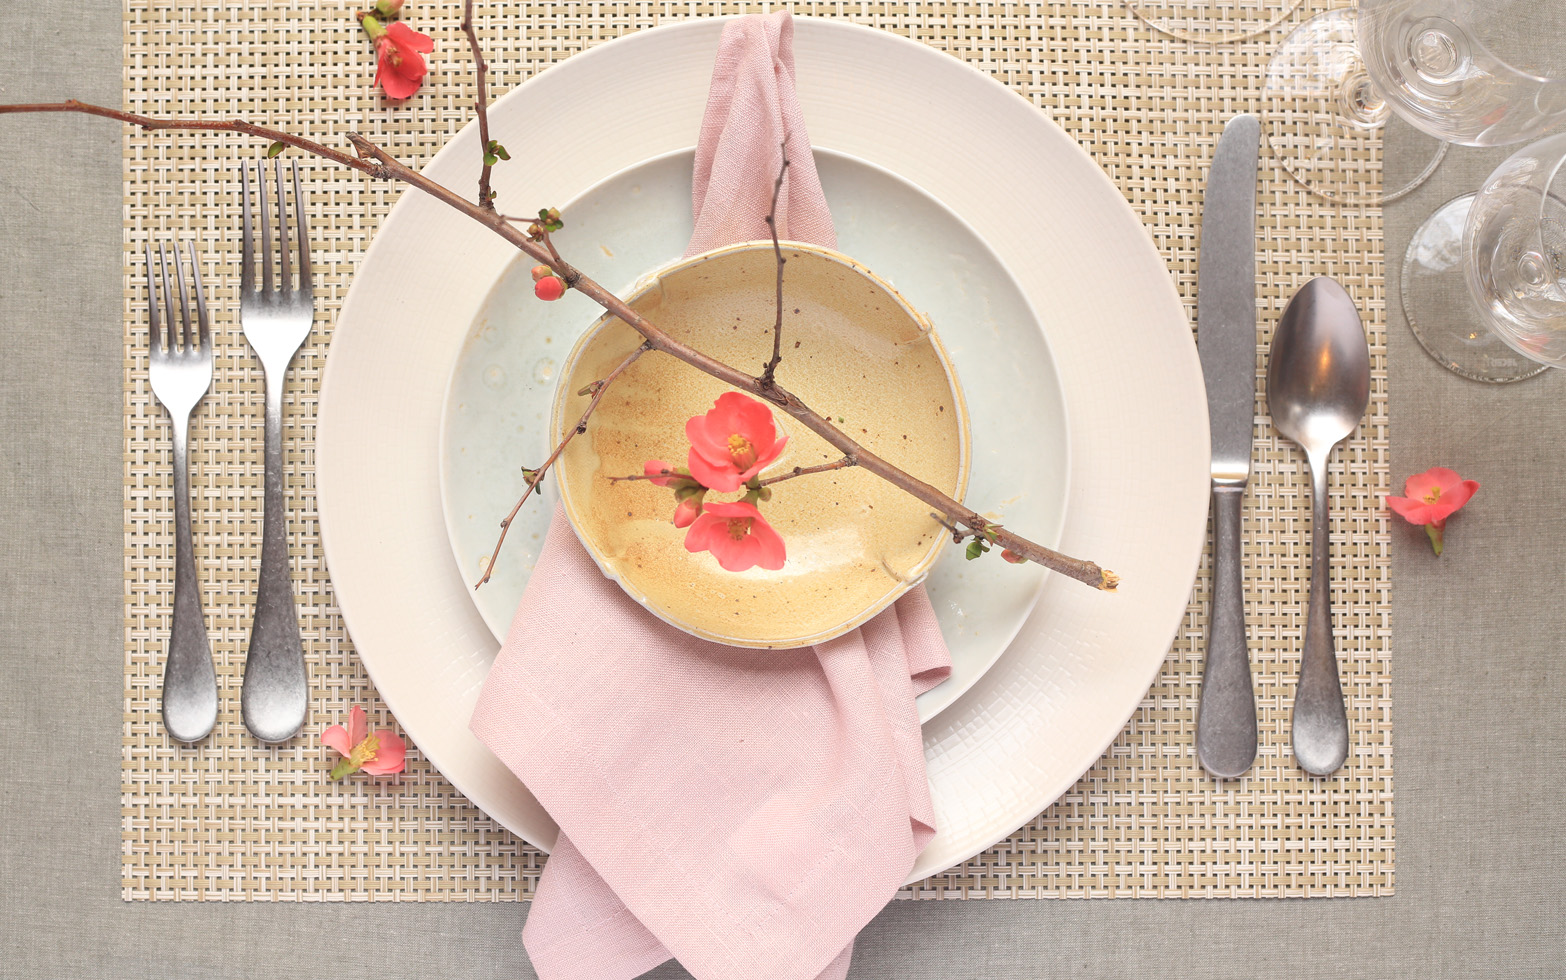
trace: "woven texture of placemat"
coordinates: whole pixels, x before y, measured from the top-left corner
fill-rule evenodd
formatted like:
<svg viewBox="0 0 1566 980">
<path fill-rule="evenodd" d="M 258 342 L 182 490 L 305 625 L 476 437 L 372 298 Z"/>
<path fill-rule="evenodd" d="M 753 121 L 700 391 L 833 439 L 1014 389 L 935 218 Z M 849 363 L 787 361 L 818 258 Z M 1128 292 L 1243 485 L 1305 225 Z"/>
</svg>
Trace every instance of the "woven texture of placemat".
<svg viewBox="0 0 1566 980">
<path fill-rule="evenodd" d="M 261 543 L 263 375 L 237 328 L 237 161 L 261 149 L 255 140 L 230 135 L 150 134 L 125 129 L 125 683 L 122 780 L 123 897 L 146 900 L 380 901 L 499 900 L 530 897 L 546 858 L 477 811 L 411 746 L 406 773 L 393 779 L 328 781 L 331 755 L 312 735 L 363 704 L 374 728 L 394 724 L 353 651 L 323 563 L 313 492 L 315 410 L 332 325 L 356 266 L 400 189 L 303 159 L 317 278 L 316 327 L 287 378 L 285 467 L 294 588 L 314 696 L 306 734 L 280 747 L 261 746 L 246 734 L 237 711 Z M 1309 480 L 1303 455 L 1273 432 L 1258 398 L 1254 472 L 1244 520 L 1248 609 L 1261 738 L 1260 755 L 1247 778 L 1219 784 L 1200 771 L 1192 748 L 1210 578 L 1205 559 L 1181 630 L 1144 702 L 1105 756 L 1053 806 L 986 853 L 901 892 L 911 898 L 1351 896 L 1391 894 L 1393 878 L 1389 540 L 1381 498 L 1389 482 L 1380 210 L 1334 206 L 1303 191 L 1263 152 L 1258 231 L 1259 379 L 1272 327 L 1291 293 L 1314 274 L 1339 278 L 1364 310 L 1372 350 L 1372 401 L 1364 425 L 1332 458 L 1333 608 L 1353 746 L 1347 766 L 1330 781 L 1304 777 L 1289 752 L 1289 712 L 1302 642 L 1309 573 Z M 1155 33 L 1114 0 L 1042 3 L 795 3 L 795 14 L 840 17 L 909 36 L 982 68 L 1046 111 L 1097 159 L 1142 217 L 1194 315 L 1200 204 L 1212 147 L 1227 118 L 1257 110 L 1269 52 L 1295 22 L 1324 5 L 1308 3 L 1276 29 L 1239 42 L 1205 46 Z M 474 89 L 457 0 L 411 0 L 405 18 L 436 39 L 431 74 L 415 98 L 393 106 L 372 90 L 372 50 L 342 0 L 128 0 L 125 23 L 125 108 L 157 116 L 241 117 L 341 146 L 343 131 L 361 131 L 410 164 L 421 167 L 469 118 Z M 143 244 L 192 239 L 201 251 L 218 352 L 213 386 L 192 422 L 191 479 L 198 571 L 219 679 L 221 710 L 214 734 L 195 748 L 172 743 L 162 731 L 158 699 L 173 587 L 174 549 L 170 428 L 147 383 Z M 765 3 L 481 2 L 476 14 L 497 94 L 598 42 L 677 18 L 766 11 Z M 1379 182 L 1379 158 L 1357 162 L 1369 187 Z"/>
</svg>

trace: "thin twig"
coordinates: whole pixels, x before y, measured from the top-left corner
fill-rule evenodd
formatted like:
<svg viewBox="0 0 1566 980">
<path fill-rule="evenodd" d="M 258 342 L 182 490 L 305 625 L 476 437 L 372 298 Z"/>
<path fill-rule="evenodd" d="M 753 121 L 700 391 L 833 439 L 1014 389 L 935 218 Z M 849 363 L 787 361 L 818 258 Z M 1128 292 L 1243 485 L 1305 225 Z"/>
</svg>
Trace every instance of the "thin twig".
<svg viewBox="0 0 1566 980">
<path fill-rule="evenodd" d="M 611 383 L 652 347 L 646 341 L 632 351 L 617 367 L 597 383 L 587 407 L 577 423 L 564 436 L 544 463 L 529 474 L 523 494 L 500 525 L 501 530 L 489 560 L 482 576 L 474 586 L 475 591 L 490 579 L 511 524 L 519 511 L 541 482 L 548 471 L 558 459 L 566 447 L 576 435 L 585 431 L 589 420 Z"/>
<path fill-rule="evenodd" d="M 606 478 L 612 483 L 631 481 L 649 480 L 671 478 L 681 478 L 683 474 L 676 473 L 669 469 L 665 469 L 653 474 L 635 474 L 623 476 L 611 476 Z"/>
<path fill-rule="evenodd" d="M 492 166 L 488 161 L 491 152 L 487 108 L 487 94 L 486 83 L 487 67 L 472 19 L 473 0 L 465 0 L 463 18 L 461 26 L 468 39 L 474 60 L 477 88 L 475 107 L 479 126 L 482 160 L 482 166 L 479 182 L 479 205 L 487 210 L 494 211 L 493 197 L 490 185 Z"/>
<path fill-rule="evenodd" d="M 345 134 L 360 156 L 355 158 L 312 141 L 239 120 L 215 121 L 180 119 L 160 120 L 74 101 L 49 104 L 0 105 L 0 114 L 23 112 L 81 112 L 120 120 L 151 130 L 183 129 L 243 133 L 284 143 L 353 168 L 377 178 L 402 181 L 475 220 L 536 261 L 550 264 L 565 282 L 643 335 L 649 349 L 666 353 L 739 390 L 765 400 L 794 418 L 859 465 L 943 514 L 949 522 L 972 528 L 986 528 L 989 522 L 943 492 L 887 462 L 843 433 L 793 394 L 774 383 L 770 385 L 676 339 L 630 307 L 616 295 L 582 273 L 492 210 L 478 205 L 406 165 L 357 132 Z M 995 542 L 1034 562 L 1100 589 L 1113 590 L 1119 577 L 1092 562 L 1067 556 L 1000 528 Z"/>
<path fill-rule="evenodd" d="M 136 126 L 148 131 L 165 130 L 182 130 L 212 132 L 234 132 L 258 137 L 298 148 L 381 179 L 393 179 L 393 173 L 383 165 L 369 162 L 362 152 L 356 157 L 304 138 L 237 119 L 219 121 L 183 118 L 160 119 L 73 100 L 57 103 L 0 105 L 0 114 L 50 112 L 73 112 L 113 119 Z"/>
<path fill-rule="evenodd" d="M 856 461 L 845 457 L 831 463 L 808 467 L 796 467 L 785 473 L 769 478 L 757 480 L 755 486 L 764 487 L 798 477 L 841 469 L 854 466 Z M 667 468 L 651 474 L 646 473 L 607 477 L 613 483 L 633 481 L 686 477 Z"/>
<path fill-rule="evenodd" d="M 782 147 L 782 163 L 775 182 L 770 211 L 765 219 L 770 231 L 776 259 L 776 317 L 774 329 L 774 345 L 771 359 L 766 363 L 760 380 L 763 386 L 769 388 L 774 386 L 775 371 L 781 359 L 781 337 L 783 326 L 783 288 L 785 260 L 781 252 L 777 228 L 776 216 L 779 197 L 789 163 L 785 142 Z"/>
<path fill-rule="evenodd" d="M 558 273 L 565 275 L 565 270 L 569 270 L 580 279 L 580 274 L 575 272 L 561 257 L 554 244 L 547 228 L 540 222 L 540 228 L 539 237 L 548 250 L 552 260 L 551 267 Z M 574 285 L 573 279 L 567 276 L 564 280 L 568 286 Z"/>
<path fill-rule="evenodd" d="M 856 460 L 846 456 L 834 462 L 810 467 L 794 467 L 790 472 L 758 481 L 759 486 L 765 487 L 797 477 L 842 469 L 856 465 Z"/>
</svg>

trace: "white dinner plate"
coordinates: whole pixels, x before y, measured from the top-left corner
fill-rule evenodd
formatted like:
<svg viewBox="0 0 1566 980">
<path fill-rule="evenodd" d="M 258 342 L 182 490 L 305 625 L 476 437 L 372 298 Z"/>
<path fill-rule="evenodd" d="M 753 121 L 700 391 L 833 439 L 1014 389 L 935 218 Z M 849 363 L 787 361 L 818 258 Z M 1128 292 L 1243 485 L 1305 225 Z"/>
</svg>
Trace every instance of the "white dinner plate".
<svg viewBox="0 0 1566 980">
<path fill-rule="evenodd" d="M 816 162 L 836 227 L 839 249 L 887 280 L 933 323 L 964 386 L 975 463 L 967 500 L 995 519 L 1048 546 L 1057 544 L 1064 520 L 1068 478 L 1067 425 L 1059 380 L 1037 317 L 1005 265 L 962 220 L 920 189 L 869 163 L 830 150 L 816 150 Z M 543 460 L 550 451 L 548 424 L 558 373 L 574 342 L 602 314 L 599 306 L 575 294 L 545 305 L 532 294 L 531 260 L 519 255 L 499 278 L 460 346 L 444 402 L 440 455 L 442 503 L 454 557 L 471 582 L 480 578 L 496 543 L 497 525 L 524 489 L 520 462 Z M 687 149 L 639 163 L 600 182 L 561 210 L 567 226 L 557 241 L 581 258 L 575 265 L 625 296 L 636 279 L 682 254 L 692 232 L 691 186 L 694 151 Z M 926 582 L 953 659 L 953 676 L 918 698 L 921 721 L 927 721 L 970 687 L 1010 644 L 1038 598 L 1045 576 L 1042 566 L 963 560 L 960 546 L 949 544 Z M 556 482 L 544 483 L 545 500 L 519 513 L 490 581 L 472 596 L 497 643 L 504 638 L 550 522 Z"/>
<path fill-rule="evenodd" d="M 915 865 L 910 881 L 944 869 L 988 847 L 1049 805 L 1095 762 L 1129 719 L 1155 676 L 1183 614 L 1204 539 L 1209 474 L 1205 395 L 1188 323 L 1170 277 L 1137 217 L 1093 160 L 1038 109 L 983 73 L 904 37 L 842 22 L 796 18 L 795 49 L 799 94 L 813 142 L 894 172 L 964 220 L 1006 262 L 1045 328 L 1067 408 L 1071 465 L 1061 549 L 1099 562 L 1123 576 L 1118 594 L 1101 593 L 1058 575 L 1046 576 L 1039 602 L 1007 649 L 970 689 L 924 727 L 926 754 L 939 831 Z M 477 806 L 528 841 L 549 849 L 557 829 L 529 792 L 468 733 L 467 718 L 498 647 L 449 548 L 438 488 L 440 420 L 449 369 L 490 290 L 516 255 L 509 245 L 457 212 L 415 192 L 402 196 L 362 262 L 336 326 L 322 387 L 317 432 L 317 493 L 326 558 L 350 634 L 382 697 L 423 753 Z M 692 20 L 629 35 L 550 68 L 495 103 L 490 114 L 495 134 L 552 132 L 549 152 L 515 158 L 494 172 L 502 206 L 528 209 L 571 200 L 605 177 L 691 144 L 700 122 L 721 20 Z M 452 188 L 476 187 L 479 165 L 477 128 L 469 125 L 438 154 L 424 172 Z M 1007 467 L 1006 454 L 994 461 L 975 459 L 975 478 L 989 466 Z M 994 385 L 1027 383 L 998 372 Z M 1035 450 L 1024 443 L 1008 450 L 1019 458 Z"/>
</svg>

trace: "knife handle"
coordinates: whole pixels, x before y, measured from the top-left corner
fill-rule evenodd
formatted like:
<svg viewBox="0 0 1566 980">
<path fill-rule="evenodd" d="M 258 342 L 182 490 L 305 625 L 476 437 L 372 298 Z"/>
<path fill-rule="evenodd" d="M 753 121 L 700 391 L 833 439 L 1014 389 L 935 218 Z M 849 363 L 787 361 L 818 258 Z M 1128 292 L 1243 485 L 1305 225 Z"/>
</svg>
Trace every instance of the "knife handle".
<svg viewBox="0 0 1566 980">
<path fill-rule="evenodd" d="M 1212 511 L 1214 547 L 1211 617 L 1197 722 L 1196 751 L 1203 768 L 1218 778 L 1235 778 L 1249 770 L 1257 751 L 1257 723 L 1250 671 L 1245 620 L 1241 543 L 1243 486 L 1214 486 Z"/>
</svg>

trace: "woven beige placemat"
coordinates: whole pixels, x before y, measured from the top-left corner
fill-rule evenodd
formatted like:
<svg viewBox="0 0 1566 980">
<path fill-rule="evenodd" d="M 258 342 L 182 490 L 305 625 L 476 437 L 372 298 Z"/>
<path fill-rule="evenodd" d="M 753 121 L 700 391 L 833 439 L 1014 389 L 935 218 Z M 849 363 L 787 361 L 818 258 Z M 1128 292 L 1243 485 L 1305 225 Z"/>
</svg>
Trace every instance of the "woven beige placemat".
<svg viewBox="0 0 1566 980">
<path fill-rule="evenodd" d="M 123 894 L 128 900 L 498 900 L 530 897 L 545 857 L 484 817 L 411 748 L 406 774 L 391 780 L 328 781 L 329 753 L 305 735 L 282 747 L 261 747 L 244 732 L 237 706 L 260 550 L 262 375 L 236 327 L 235 160 L 260 148 L 244 137 L 128 132 L 125 144 L 125 684 L 122 783 Z M 1262 748 L 1247 778 L 1220 786 L 1201 773 L 1192 749 L 1209 581 L 1205 561 L 1179 635 L 1145 701 L 1106 755 L 1056 804 L 989 852 L 903 892 L 904 897 L 1386 895 L 1393 889 L 1389 538 L 1380 499 L 1389 484 L 1380 211 L 1329 206 L 1297 187 L 1263 154 L 1258 233 L 1262 347 L 1289 294 L 1313 274 L 1337 276 L 1364 309 L 1372 347 L 1373 399 L 1365 424 L 1333 459 L 1334 608 L 1354 748 L 1344 771 L 1329 781 L 1306 779 L 1292 763 L 1287 727 L 1308 582 L 1308 483 L 1303 459 L 1257 415 L 1255 469 L 1246 517 L 1247 585 Z M 1241 42 L 1207 47 L 1158 35 L 1113 0 L 1044 3 L 795 3 L 796 14 L 843 17 L 914 37 L 985 70 L 1040 106 L 1092 153 L 1143 217 L 1194 314 L 1199 208 L 1211 148 L 1226 118 L 1258 106 L 1269 50 L 1311 4 L 1275 30 Z M 409 0 L 409 20 L 436 39 L 432 73 L 418 97 L 393 108 L 371 91 L 371 50 L 342 0 L 128 0 L 125 23 L 125 108 L 145 114 L 248 118 L 340 145 L 340 132 L 357 129 L 418 167 L 467 121 L 473 89 L 457 0 Z M 198 564 L 223 703 L 215 734 L 194 749 L 167 740 L 157 710 L 174 574 L 169 423 L 147 387 L 142 245 L 149 238 L 195 240 L 202 251 L 219 352 L 214 385 L 193 422 L 191 463 Z M 313 494 L 315 406 L 332 324 L 355 268 L 397 190 L 311 161 L 305 167 L 318 283 L 316 329 L 288 376 L 286 463 L 294 588 L 312 681 L 311 734 L 366 705 L 374 725 L 394 724 L 353 652 L 322 560 Z M 479 18 L 497 93 L 600 41 L 671 19 L 768 10 L 766 3 L 479 3 Z M 1379 160 L 1364 160 L 1366 181 L 1378 180 Z"/>
</svg>

